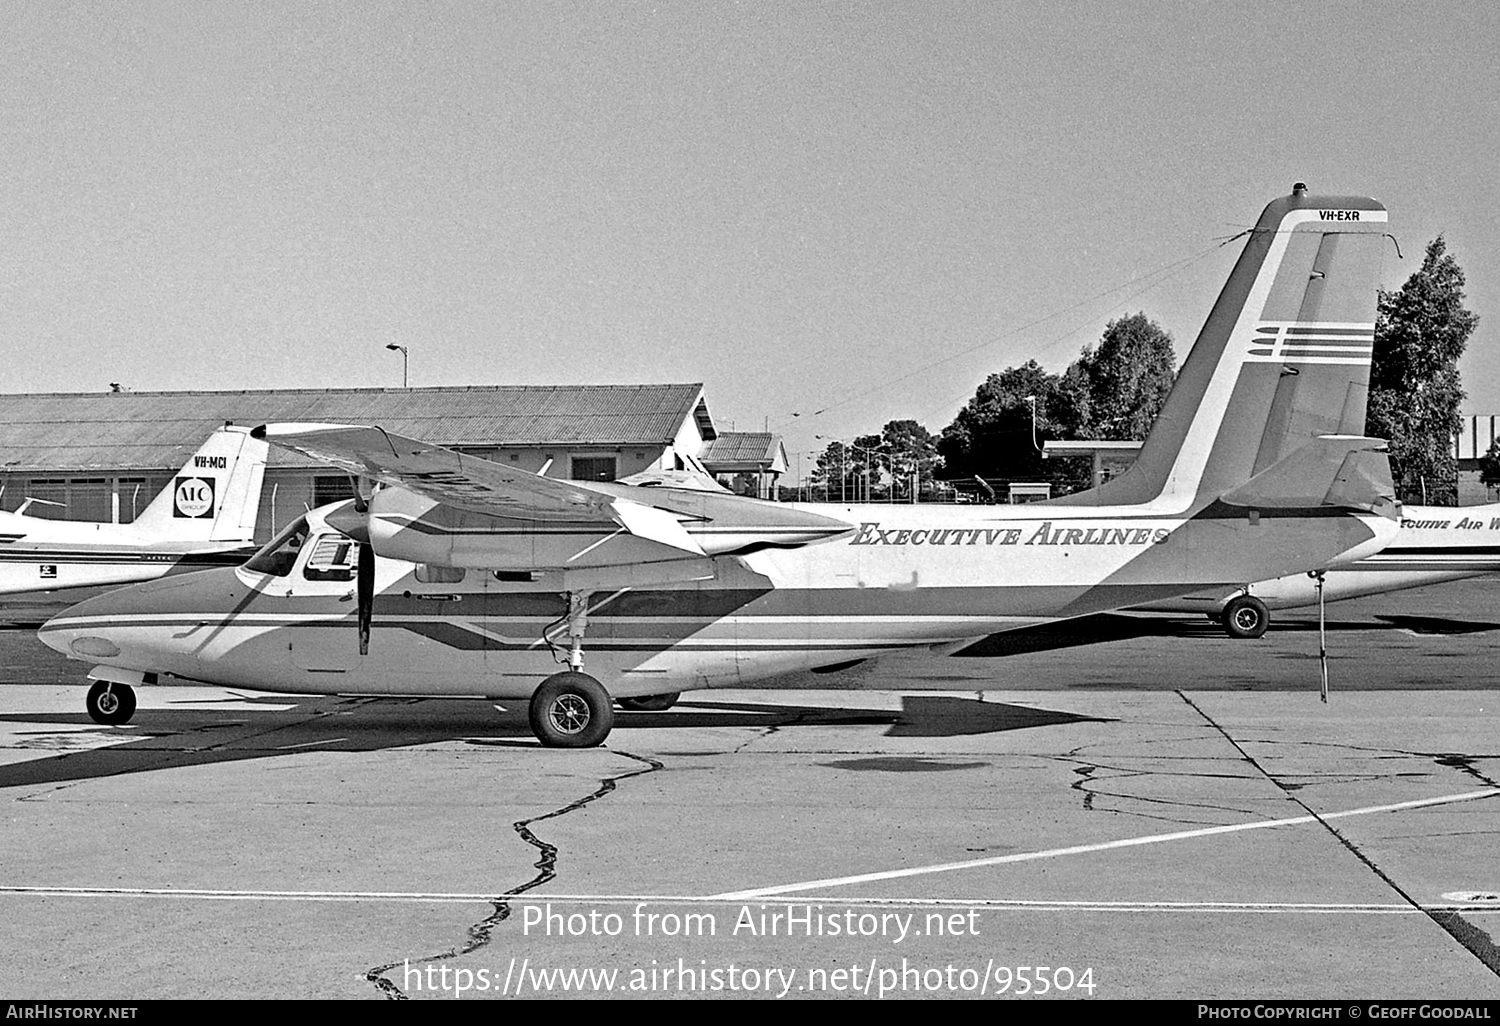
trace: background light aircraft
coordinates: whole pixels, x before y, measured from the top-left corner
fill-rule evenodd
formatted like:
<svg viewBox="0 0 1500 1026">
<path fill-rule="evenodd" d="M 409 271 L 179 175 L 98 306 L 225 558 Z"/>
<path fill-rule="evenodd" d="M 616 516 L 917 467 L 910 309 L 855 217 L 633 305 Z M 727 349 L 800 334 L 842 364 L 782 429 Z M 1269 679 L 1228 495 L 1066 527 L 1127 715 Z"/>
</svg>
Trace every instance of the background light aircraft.
<svg viewBox="0 0 1500 1026">
<path fill-rule="evenodd" d="M 1360 197 L 1309 197 L 1301 186 L 1263 211 L 1132 470 L 1091 492 L 1023 506 L 963 507 L 769 503 L 704 488 L 672 474 L 611 484 L 551 480 L 366 426 L 266 425 L 255 435 L 381 484 L 371 497 L 314 512 L 291 525 L 244 566 L 133 586 L 82 603 L 46 623 L 39 636 L 59 652 L 94 664 L 88 710 L 100 722 L 125 722 L 134 708 L 133 685 L 177 678 L 281 692 L 472 696 L 529 702 L 530 724 L 544 744 L 577 747 L 601 743 L 613 723 L 611 696 L 666 705 L 683 689 L 739 685 L 788 672 L 832 668 L 902 649 L 949 653 L 996 631 L 1321 568 L 1373 554 L 1394 538 L 1396 509 L 1384 443 L 1361 436 L 1387 213 L 1378 202 Z"/>
<path fill-rule="evenodd" d="M 1466 507 L 1405 506 L 1397 538 L 1381 552 L 1325 573 L 1323 600 L 1334 601 L 1419 587 L 1500 572 L 1500 503 Z M 1232 638 L 1259 638 L 1269 626 L 1271 609 L 1292 609 L 1318 603 L 1317 579 L 1305 573 L 1260 582 L 1241 588 L 1189 595 L 1136 607 L 1151 611 L 1202 613 L 1221 623 Z"/>
<path fill-rule="evenodd" d="M 171 573 L 240 564 L 252 552 L 267 450 L 265 441 L 251 437 L 249 427 L 226 426 L 215 430 L 132 523 L 118 524 L 48 519 L 19 513 L 0 512 L 0 619 L 49 607 L 52 613 L 85 597 L 83 590 L 149 580 Z"/>
</svg>

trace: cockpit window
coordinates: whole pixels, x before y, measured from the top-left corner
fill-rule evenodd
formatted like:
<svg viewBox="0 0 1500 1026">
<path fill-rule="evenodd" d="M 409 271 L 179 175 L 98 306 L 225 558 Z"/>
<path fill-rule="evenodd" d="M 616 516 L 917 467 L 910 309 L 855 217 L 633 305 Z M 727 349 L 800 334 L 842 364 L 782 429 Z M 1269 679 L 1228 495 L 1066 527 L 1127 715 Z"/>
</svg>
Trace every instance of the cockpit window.
<svg viewBox="0 0 1500 1026">
<path fill-rule="evenodd" d="M 280 577 L 288 575 L 294 567 L 297 558 L 308 537 L 308 525 L 305 517 L 300 517 L 288 525 L 244 564 L 245 568 L 254 572 Z"/>
<path fill-rule="evenodd" d="M 307 580 L 320 581 L 354 581 L 360 549 L 349 537 L 339 534 L 325 534 L 317 537 L 312 543 L 312 550 L 304 566 L 303 575 Z"/>
</svg>

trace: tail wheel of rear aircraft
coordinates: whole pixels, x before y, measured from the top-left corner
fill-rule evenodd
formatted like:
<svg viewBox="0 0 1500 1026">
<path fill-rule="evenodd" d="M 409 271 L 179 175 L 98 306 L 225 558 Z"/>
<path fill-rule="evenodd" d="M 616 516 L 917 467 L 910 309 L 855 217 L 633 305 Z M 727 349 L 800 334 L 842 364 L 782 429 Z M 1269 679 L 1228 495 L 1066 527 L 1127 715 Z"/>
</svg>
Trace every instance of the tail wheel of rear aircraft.
<svg viewBox="0 0 1500 1026">
<path fill-rule="evenodd" d="M 663 711 L 671 708 L 680 698 L 680 693 L 675 692 L 657 695 L 643 696 L 616 699 L 617 704 L 622 708 L 631 711 Z"/>
<path fill-rule="evenodd" d="M 89 689 L 86 700 L 86 706 L 89 716 L 97 723 L 108 725 L 123 725 L 131 719 L 136 709 L 136 699 L 133 689 L 129 686 L 121 683 L 104 681 L 96 681 Z"/>
<path fill-rule="evenodd" d="M 606 690 L 595 678 L 577 671 L 565 671 L 553 675 L 542 682 L 531 698 L 529 709 L 530 724 L 537 737 L 548 747 L 586 748 L 600 745 L 609 734 L 614 720 L 613 704 Z"/>
<path fill-rule="evenodd" d="M 1264 635 L 1269 625 L 1269 611 L 1262 601 L 1250 595 L 1241 595 L 1226 604 L 1220 618 L 1224 628 L 1230 637 L 1238 639 L 1255 639 Z"/>
</svg>

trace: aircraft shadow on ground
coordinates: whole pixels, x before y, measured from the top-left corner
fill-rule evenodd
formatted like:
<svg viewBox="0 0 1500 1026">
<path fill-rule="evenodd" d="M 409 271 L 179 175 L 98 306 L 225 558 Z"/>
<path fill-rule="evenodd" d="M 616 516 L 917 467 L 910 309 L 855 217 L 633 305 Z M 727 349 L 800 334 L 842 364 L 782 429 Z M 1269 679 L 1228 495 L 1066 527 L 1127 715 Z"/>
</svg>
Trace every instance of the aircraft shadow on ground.
<svg viewBox="0 0 1500 1026">
<path fill-rule="evenodd" d="M 451 741 L 483 746 L 540 749 L 526 722 L 525 704 L 516 702 L 505 713 L 477 700 L 312 698 L 301 700 L 279 697 L 235 699 L 234 709 L 142 709 L 133 724 L 118 728 L 96 726 L 84 713 L 0 713 L 0 724 L 36 724 L 39 730 L 17 731 L 23 742 L 36 737 L 38 746 L 66 745 L 78 731 L 49 731 L 44 728 L 82 725 L 133 739 L 100 747 L 68 750 L 30 760 L 0 765 L 0 788 L 36 787 L 149 771 L 178 769 L 321 752 L 370 752 Z M 886 737 L 949 737 L 1107 720 L 1058 711 L 942 695 L 907 695 L 900 711 L 798 705 L 687 700 L 666 712 L 616 712 L 616 728 L 693 729 L 732 727 L 780 728 L 884 725 Z"/>
<path fill-rule="evenodd" d="M 953 654 L 957 657 L 997 658 L 1132 639 L 1154 637 L 1229 640 L 1220 626 L 1204 618 L 1191 620 L 1147 615 L 1104 613 L 997 633 Z M 1378 615 L 1371 620 L 1326 620 L 1326 631 L 1339 632 L 1403 630 L 1426 635 L 1464 635 L 1500 630 L 1500 623 L 1454 619 L 1440 616 Z M 1310 619 L 1300 610 L 1293 619 L 1272 618 L 1270 633 L 1293 633 L 1319 630 L 1315 612 Z"/>
</svg>

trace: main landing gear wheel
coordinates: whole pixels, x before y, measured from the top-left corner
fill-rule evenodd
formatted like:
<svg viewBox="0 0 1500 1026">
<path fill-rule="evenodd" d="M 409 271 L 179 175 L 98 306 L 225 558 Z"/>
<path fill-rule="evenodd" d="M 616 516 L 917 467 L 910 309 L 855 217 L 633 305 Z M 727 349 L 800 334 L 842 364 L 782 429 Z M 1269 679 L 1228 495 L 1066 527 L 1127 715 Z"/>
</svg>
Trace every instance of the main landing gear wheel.
<svg viewBox="0 0 1500 1026">
<path fill-rule="evenodd" d="M 673 692 L 664 694 L 623 698 L 616 699 L 617 704 L 623 709 L 631 711 L 663 711 L 671 708 L 680 698 L 680 693 Z"/>
<path fill-rule="evenodd" d="M 1234 598 L 1225 606 L 1220 618 L 1221 623 L 1230 637 L 1238 639 L 1255 639 L 1264 635 L 1269 625 L 1269 611 L 1262 601 L 1252 596 L 1244 595 Z"/>
<path fill-rule="evenodd" d="M 600 745 L 609 734 L 613 724 L 614 712 L 611 699 L 604 687 L 594 678 L 582 672 L 566 671 L 552 675 L 542 682 L 531 698 L 529 709 L 529 720 L 534 733 L 546 747 L 585 748 Z"/>
<path fill-rule="evenodd" d="M 89 689 L 86 700 L 86 706 L 89 716 L 97 723 L 108 725 L 123 725 L 131 719 L 136 708 L 136 699 L 133 689 L 129 686 L 121 683 L 104 681 L 96 681 Z"/>
</svg>

